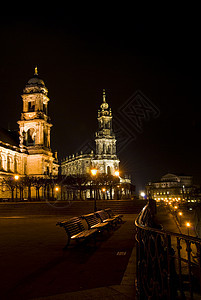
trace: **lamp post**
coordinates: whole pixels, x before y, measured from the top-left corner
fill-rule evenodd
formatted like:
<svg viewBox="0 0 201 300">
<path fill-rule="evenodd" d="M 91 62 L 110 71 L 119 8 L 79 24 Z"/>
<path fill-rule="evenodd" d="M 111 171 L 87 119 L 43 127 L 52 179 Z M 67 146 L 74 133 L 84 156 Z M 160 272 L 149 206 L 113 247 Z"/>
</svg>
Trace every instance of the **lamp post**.
<svg viewBox="0 0 201 300">
<path fill-rule="evenodd" d="M 180 218 L 180 228 L 181 226 L 181 216 L 183 215 L 182 212 L 177 213 L 179 214 Z"/>
<path fill-rule="evenodd" d="M 189 230 L 191 225 L 190 222 L 187 222 L 186 224 L 188 232 L 188 236 L 189 234 Z"/>
<path fill-rule="evenodd" d="M 58 197 L 59 187 L 57 185 L 55 188 L 56 196 L 56 200 L 58 200 L 57 197 Z"/>
<path fill-rule="evenodd" d="M 14 179 L 16 183 L 19 179 L 19 175 L 15 175 L 14 178 Z M 17 184 L 16 186 L 16 198 L 15 196 L 17 202 Z"/>
<path fill-rule="evenodd" d="M 104 188 L 102 188 L 103 196 L 104 201 L 105 199 L 105 195 L 106 189 Z"/>
<path fill-rule="evenodd" d="M 96 188 L 96 177 L 98 170 L 94 168 L 92 169 L 91 170 L 91 175 L 92 175 L 94 179 L 93 180 L 95 184 L 94 197 L 94 212 L 97 211 L 96 200 L 96 192 L 95 194 Z"/>
<path fill-rule="evenodd" d="M 119 169 L 118 171 L 117 169 L 114 173 L 115 178 L 116 177 L 119 177 L 120 175 Z M 117 188 L 117 199 L 119 199 L 119 192 Z M 114 189 L 114 196 L 115 194 L 115 187 Z M 112 193 L 111 192 L 111 194 L 112 194 Z"/>
<path fill-rule="evenodd" d="M 114 174 L 115 176 L 119 177 L 120 174 L 118 170 L 116 170 Z"/>
</svg>

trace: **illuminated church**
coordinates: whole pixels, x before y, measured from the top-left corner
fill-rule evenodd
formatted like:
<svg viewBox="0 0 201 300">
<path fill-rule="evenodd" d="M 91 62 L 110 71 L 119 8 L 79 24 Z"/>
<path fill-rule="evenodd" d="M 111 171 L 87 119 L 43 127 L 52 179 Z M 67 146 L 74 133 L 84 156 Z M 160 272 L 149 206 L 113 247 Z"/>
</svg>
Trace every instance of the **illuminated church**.
<svg viewBox="0 0 201 300">
<path fill-rule="evenodd" d="M 18 120 L 19 130 L 19 134 L 15 134 L 13 132 L 2 129 L 0 129 L 0 179 L 6 178 L 15 174 L 41 177 L 45 177 L 47 175 L 57 175 L 59 167 L 56 154 L 54 158 L 50 145 L 50 133 L 52 125 L 48 113 L 48 103 L 50 99 L 48 97 L 48 90 L 45 85 L 43 80 L 39 78 L 37 68 L 36 66 L 34 75 L 26 84 L 22 94 L 23 108 L 19 122 Z M 4 197 L 5 188 L 1 186 L 0 193 L 0 197 Z"/>
<path fill-rule="evenodd" d="M 98 129 L 95 136 L 96 150 L 95 154 L 92 150 L 90 154 L 83 154 L 83 153 L 67 157 L 66 160 L 61 163 L 61 170 L 63 175 L 79 175 L 89 173 L 92 168 L 97 169 L 98 173 L 102 173 L 114 175 L 119 175 L 119 160 L 116 153 L 116 140 L 115 135 L 113 131 L 112 124 L 112 113 L 111 109 L 106 101 L 105 89 L 103 92 L 103 98 L 102 103 L 98 112 Z"/>
</svg>

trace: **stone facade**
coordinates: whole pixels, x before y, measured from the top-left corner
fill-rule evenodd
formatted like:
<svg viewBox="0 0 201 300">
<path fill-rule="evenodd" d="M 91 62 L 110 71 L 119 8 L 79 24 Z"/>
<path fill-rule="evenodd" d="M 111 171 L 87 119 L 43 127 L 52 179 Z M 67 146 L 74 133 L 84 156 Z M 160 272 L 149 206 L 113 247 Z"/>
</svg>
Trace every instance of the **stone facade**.
<svg viewBox="0 0 201 300">
<path fill-rule="evenodd" d="M 24 88 L 22 96 L 23 104 L 23 110 L 21 114 L 21 118 L 18 122 L 19 126 L 19 137 L 12 136 L 12 133 L 3 129 L 0 130 L 0 177 L 1 183 L 3 178 L 7 178 L 18 174 L 22 176 L 26 175 L 31 176 L 43 177 L 49 175 L 57 175 L 59 166 L 58 163 L 57 158 L 54 157 L 50 147 L 50 131 L 52 126 L 48 113 L 48 104 L 49 100 L 48 95 L 48 91 L 43 80 L 39 78 L 37 68 L 35 68 L 34 77 L 29 80 Z M 0 192 L 0 198 L 4 197 L 8 197 L 4 186 L 1 185 Z"/>
<path fill-rule="evenodd" d="M 105 89 L 103 91 L 103 101 L 98 112 L 98 129 L 95 136 L 96 150 L 95 154 L 92 150 L 90 154 L 83 154 L 83 153 L 67 157 L 61 164 L 61 169 L 62 175 L 79 175 L 89 173 L 92 168 L 96 168 L 100 174 L 103 173 L 115 175 L 115 172 L 119 171 L 119 160 L 116 154 L 116 141 L 112 126 L 112 113 L 111 109 L 106 101 Z"/>
</svg>

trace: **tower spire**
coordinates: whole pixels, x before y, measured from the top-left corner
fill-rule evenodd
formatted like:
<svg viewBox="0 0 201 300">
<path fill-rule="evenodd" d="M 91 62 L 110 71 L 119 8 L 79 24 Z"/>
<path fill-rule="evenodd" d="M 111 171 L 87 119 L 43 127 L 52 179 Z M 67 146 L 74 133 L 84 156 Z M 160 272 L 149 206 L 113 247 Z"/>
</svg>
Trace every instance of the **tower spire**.
<svg viewBox="0 0 201 300">
<path fill-rule="evenodd" d="M 38 70 L 36 65 L 35 68 L 34 76 L 37 76 L 38 74 Z"/>
<path fill-rule="evenodd" d="M 107 102 L 106 101 L 106 98 L 105 89 L 103 89 L 103 103 Z"/>
</svg>

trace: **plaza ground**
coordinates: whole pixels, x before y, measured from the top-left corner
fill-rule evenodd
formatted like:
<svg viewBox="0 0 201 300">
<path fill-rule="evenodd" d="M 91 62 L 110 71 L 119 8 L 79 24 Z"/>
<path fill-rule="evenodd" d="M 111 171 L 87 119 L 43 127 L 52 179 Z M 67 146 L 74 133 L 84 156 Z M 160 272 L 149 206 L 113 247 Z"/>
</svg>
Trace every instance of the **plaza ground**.
<svg viewBox="0 0 201 300">
<path fill-rule="evenodd" d="M 86 245 L 72 246 L 66 251 L 62 251 L 67 239 L 65 231 L 55 224 L 59 221 L 72 217 L 75 213 L 72 206 L 67 216 L 68 207 L 66 207 L 62 210 L 49 206 L 45 209 L 47 204 L 45 203 L 18 206 L 14 204 L 0 204 L 1 214 L 0 222 L 1 234 L 1 247 L 0 251 L 1 261 L 1 278 L 0 285 L 1 299 L 30 299 L 34 298 L 51 299 L 81 299 L 88 297 L 87 299 L 126 299 L 133 298 L 135 293 L 134 288 L 135 268 L 133 259 L 135 256 L 135 232 L 134 221 L 144 204 L 134 206 L 132 211 L 129 207 L 130 214 L 124 214 L 124 222 L 116 229 L 99 237 L 95 246 L 92 242 Z M 80 213 L 77 208 L 78 204 L 76 204 L 76 213 Z"/>
<path fill-rule="evenodd" d="M 1 270 L 0 291 L 0 299 L 54 299 L 58 300 L 67 299 L 135 299 L 135 278 L 136 274 L 135 235 L 134 221 L 146 202 L 145 201 L 97 201 L 98 208 L 112 207 L 114 211 L 124 213 L 123 223 L 115 229 L 97 238 L 96 246 L 93 242 L 81 245 L 73 245 L 66 251 L 62 251 L 67 239 L 65 231 L 56 225 L 56 222 L 93 211 L 94 203 L 78 201 L 73 203 L 0 203 L 0 223 L 1 243 L 0 254 L 1 258 L 0 265 Z M 161 206 L 157 209 L 157 220 L 165 230 L 179 233 L 179 229 L 174 217 L 169 213 L 165 207 Z"/>
</svg>

